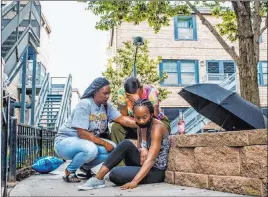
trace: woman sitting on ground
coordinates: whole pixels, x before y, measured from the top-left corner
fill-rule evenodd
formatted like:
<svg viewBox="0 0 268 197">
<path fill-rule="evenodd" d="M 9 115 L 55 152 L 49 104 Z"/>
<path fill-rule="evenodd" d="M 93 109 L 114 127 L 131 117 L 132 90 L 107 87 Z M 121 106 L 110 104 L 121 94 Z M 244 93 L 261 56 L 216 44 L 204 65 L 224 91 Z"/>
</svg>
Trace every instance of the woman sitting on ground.
<svg viewBox="0 0 268 197">
<path fill-rule="evenodd" d="M 136 123 L 138 126 L 138 134 L 137 147 L 129 140 L 122 141 L 113 151 L 108 157 L 95 177 L 90 178 L 85 184 L 78 187 L 81 190 L 86 190 L 105 187 L 105 182 L 103 179 L 106 174 L 111 170 L 109 177 L 110 181 L 117 185 L 121 185 L 121 189 L 130 189 L 134 188 L 139 184 L 145 184 L 163 182 L 168 161 L 168 155 L 170 144 L 169 132 L 168 130 L 161 121 L 154 117 L 154 108 L 151 102 L 145 99 L 141 100 L 138 100 L 134 102 L 133 110 Z M 122 167 L 116 167 L 124 158 L 126 166 Z"/>
<path fill-rule="evenodd" d="M 155 117 L 159 120 L 163 122 L 163 123 L 167 128 L 170 132 L 170 122 L 168 118 L 163 113 L 160 107 L 159 91 L 155 86 L 149 85 L 141 84 L 139 80 L 135 77 L 129 77 L 124 84 L 124 88 L 120 88 L 118 94 L 118 107 L 122 115 L 133 117 L 133 103 L 139 99 L 146 99 L 150 101 L 153 105 L 154 109 L 153 113 Z M 115 123 L 113 123 L 111 130 L 111 137 L 112 141 L 118 144 L 123 140 L 127 138 L 133 139 L 137 139 L 137 129 L 133 128 L 125 127 L 122 125 Z"/>
<path fill-rule="evenodd" d="M 122 116 L 120 112 L 115 109 L 108 101 L 111 90 L 110 89 L 109 82 L 104 78 L 97 78 L 92 82 L 83 95 L 81 99 L 73 111 L 67 122 L 63 124 L 56 136 L 55 141 L 55 153 L 61 158 L 65 160 L 72 160 L 65 170 L 65 176 L 62 178 L 67 182 L 78 182 L 81 180 L 75 175 L 76 170 L 86 163 L 92 167 L 92 168 L 105 160 L 108 156 L 108 152 L 112 151 L 116 145 L 111 141 L 100 137 L 107 133 L 107 129 L 108 121 L 114 121 L 120 124 L 131 127 L 137 127 L 135 121 L 126 116 Z M 102 153 L 102 159 L 98 158 L 97 155 Z M 103 157 L 104 154 L 107 157 Z"/>
</svg>

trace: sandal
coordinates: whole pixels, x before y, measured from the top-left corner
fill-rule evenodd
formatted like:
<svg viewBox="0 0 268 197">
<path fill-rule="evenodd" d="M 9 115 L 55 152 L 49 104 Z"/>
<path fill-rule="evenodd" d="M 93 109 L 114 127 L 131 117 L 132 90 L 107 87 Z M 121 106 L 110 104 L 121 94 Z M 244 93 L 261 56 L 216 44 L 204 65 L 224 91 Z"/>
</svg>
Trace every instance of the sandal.
<svg viewBox="0 0 268 197">
<path fill-rule="evenodd" d="M 77 177 L 75 173 L 70 173 L 67 177 L 66 175 L 62 177 L 64 181 L 69 182 L 80 182 L 81 180 Z"/>
</svg>

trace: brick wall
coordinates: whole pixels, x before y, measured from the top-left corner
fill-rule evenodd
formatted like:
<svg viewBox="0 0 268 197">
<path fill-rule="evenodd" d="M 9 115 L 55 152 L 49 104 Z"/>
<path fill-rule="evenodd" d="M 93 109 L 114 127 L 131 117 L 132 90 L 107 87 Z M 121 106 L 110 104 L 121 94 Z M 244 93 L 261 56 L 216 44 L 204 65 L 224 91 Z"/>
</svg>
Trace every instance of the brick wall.
<svg viewBox="0 0 268 197">
<path fill-rule="evenodd" d="M 116 29 L 113 41 L 115 43 L 113 51 L 123 46 L 122 42 L 131 41 L 133 36 L 140 36 L 149 41 L 150 58 L 156 58 L 161 55 L 163 59 L 179 59 L 198 60 L 199 68 L 199 79 L 201 83 L 206 75 L 206 61 L 209 60 L 233 60 L 232 59 L 219 43 L 207 27 L 203 25 L 199 17 L 196 17 L 197 29 L 197 41 L 174 41 L 174 22 L 173 18 L 171 19 L 168 27 L 163 27 L 158 34 L 155 34 L 153 29 L 145 22 L 140 23 L 138 26 L 131 23 L 122 23 L 122 25 Z M 182 87 L 175 86 L 177 87 L 165 87 L 173 93 L 165 100 L 160 104 L 164 107 L 189 107 L 189 105 L 177 94 Z M 260 45 L 260 61 L 267 61 L 267 29 L 262 36 L 262 42 Z M 267 106 L 267 87 L 259 87 L 260 92 L 261 104 L 262 107 Z M 204 16 L 214 25 L 220 23 L 220 20 L 210 15 Z M 238 53 L 238 43 L 232 43 L 226 40 L 229 45 L 234 47 Z"/>
<path fill-rule="evenodd" d="M 251 131 L 245 131 L 231 132 L 203 134 L 188 135 L 172 136 L 172 143 L 169 155 L 168 169 L 166 172 L 166 177 L 165 181 L 169 183 L 178 185 L 201 188 L 238 194 L 260 196 L 267 196 L 267 130 L 253 130 Z"/>
</svg>

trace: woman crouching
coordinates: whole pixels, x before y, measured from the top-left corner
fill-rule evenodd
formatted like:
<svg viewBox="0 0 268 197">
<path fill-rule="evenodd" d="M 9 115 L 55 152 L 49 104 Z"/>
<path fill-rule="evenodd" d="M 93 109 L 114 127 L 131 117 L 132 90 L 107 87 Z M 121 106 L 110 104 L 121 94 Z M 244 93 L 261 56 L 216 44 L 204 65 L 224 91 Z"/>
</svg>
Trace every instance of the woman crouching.
<svg viewBox="0 0 268 197">
<path fill-rule="evenodd" d="M 110 181 L 117 185 L 121 185 L 121 189 L 130 189 L 134 188 L 139 184 L 145 184 L 163 182 L 165 177 L 165 171 L 167 167 L 170 144 L 169 132 L 166 126 L 160 121 L 154 117 L 154 108 L 151 102 L 146 99 L 142 99 L 135 102 L 133 106 L 133 111 L 135 120 L 138 127 L 138 132 L 137 148 L 130 140 L 125 140 L 120 143 L 108 157 L 95 177 L 90 178 L 85 184 L 78 187 L 81 190 L 87 190 L 105 187 L 104 176 L 111 170 L 109 177 Z M 126 166 L 120 167 L 115 167 L 124 159 Z"/>
</svg>

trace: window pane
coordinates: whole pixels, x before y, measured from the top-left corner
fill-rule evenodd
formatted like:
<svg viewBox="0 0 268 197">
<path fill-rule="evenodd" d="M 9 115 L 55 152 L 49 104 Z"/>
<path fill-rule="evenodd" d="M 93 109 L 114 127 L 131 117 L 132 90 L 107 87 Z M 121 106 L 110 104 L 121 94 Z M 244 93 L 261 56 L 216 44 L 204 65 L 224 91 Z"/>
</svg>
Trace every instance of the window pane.
<svg viewBox="0 0 268 197">
<path fill-rule="evenodd" d="M 262 71 L 263 73 L 267 73 L 267 62 L 262 62 Z"/>
<path fill-rule="evenodd" d="M 186 85 L 191 84 L 195 84 L 196 83 L 195 78 L 195 74 L 193 73 L 181 73 L 181 83 L 184 84 L 188 84 Z"/>
<path fill-rule="evenodd" d="M 267 74 L 263 74 L 263 85 L 267 85 Z"/>
<path fill-rule="evenodd" d="M 181 28 L 193 28 L 193 26 L 192 17 L 187 19 L 183 18 L 182 20 L 182 18 L 178 18 L 178 27 Z"/>
<path fill-rule="evenodd" d="M 163 71 L 166 72 L 177 72 L 177 62 L 173 61 L 168 61 L 170 62 L 163 62 Z"/>
<path fill-rule="evenodd" d="M 234 73 L 235 71 L 234 63 L 232 62 L 223 62 L 224 69 L 224 73 Z"/>
<path fill-rule="evenodd" d="M 181 39 L 193 39 L 193 29 L 183 28 L 178 28 L 178 38 Z"/>
<path fill-rule="evenodd" d="M 168 74 L 168 78 L 164 80 L 164 84 L 174 84 L 174 85 L 178 84 L 178 74 L 176 73 L 166 73 Z"/>
<path fill-rule="evenodd" d="M 208 73 L 219 73 L 219 63 L 217 62 L 208 62 L 208 66 L 207 70 L 208 68 Z"/>
<path fill-rule="evenodd" d="M 181 72 L 191 72 L 195 73 L 195 63 L 193 62 L 181 62 L 180 64 L 181 68 Z"/>
</svg>

